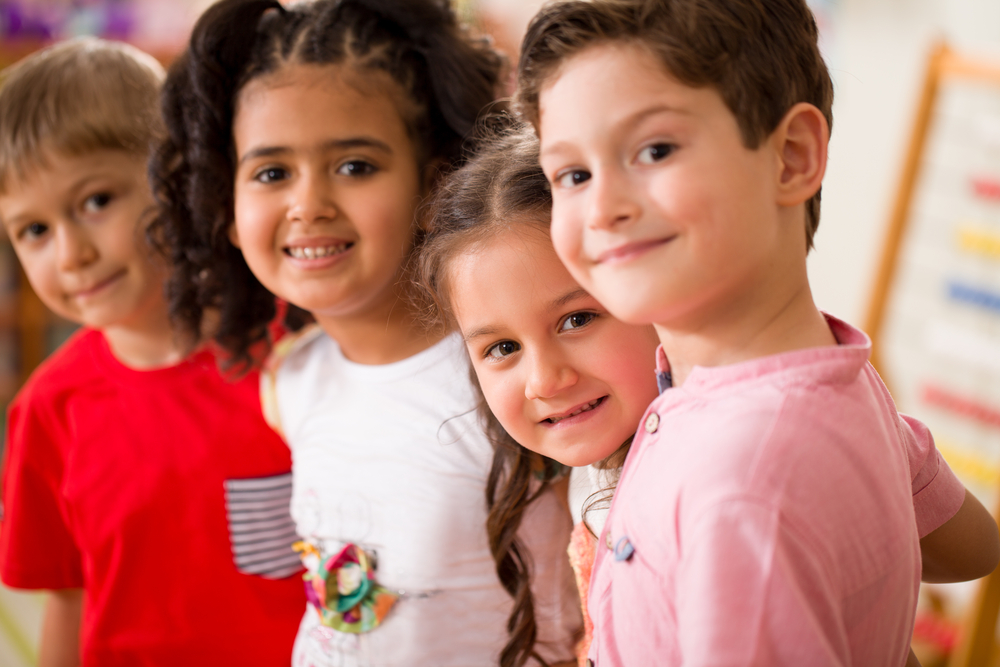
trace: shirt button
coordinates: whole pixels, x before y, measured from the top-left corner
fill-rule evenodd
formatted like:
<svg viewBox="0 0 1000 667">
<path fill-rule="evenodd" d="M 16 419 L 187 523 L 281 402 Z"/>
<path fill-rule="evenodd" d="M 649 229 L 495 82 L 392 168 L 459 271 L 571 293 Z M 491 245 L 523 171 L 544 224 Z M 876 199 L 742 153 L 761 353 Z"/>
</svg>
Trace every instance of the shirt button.
<svg viewBox="0 0 1000 667">
<path fill-rule="evenodd" d="M 587 663 L 587 667 L 595 667 L 595 663 L 590 659 L 588 659 L 586 665 Z"/>
<path fill-rule="evenodd" d="M 651 412 L 647 417 L 644 424 L 644 428 L 647 433 L 652 434 L 656 432 L 658 428 L 660 420 L 659 416 L 656 412 Z"/>
<path fill-rule="evenodd" d="M 614 548 L 612 540 L 612 536 L 610 530 L 606 533 L 606 540 L 605 542 L 608 549 L 613 551 Z"/>
</svg>

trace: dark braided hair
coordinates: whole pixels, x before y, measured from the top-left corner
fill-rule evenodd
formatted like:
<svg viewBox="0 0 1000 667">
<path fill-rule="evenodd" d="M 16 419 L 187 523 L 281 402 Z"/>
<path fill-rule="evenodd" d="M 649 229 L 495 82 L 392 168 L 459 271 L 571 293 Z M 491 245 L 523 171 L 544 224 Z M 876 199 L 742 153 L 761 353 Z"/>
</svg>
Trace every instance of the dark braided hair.
<svg viewBox="0 0 1000 667">
<path fill-rule="evenodd" d="M 268 324 L 276 317 L 275 298 L 250 271 L 239 249 L 232 245 L 227 234 L 234 220 L 235 153 L 232 130 L 237 93 L 251 80 L 291 64 L 346 64 L 358 70 L 384 70 L 408 94 L 414 113 L 407 120 L 422 161 L 447 171 L 460 161 L 462 144 L 483 111 L 493 102 L 500 86 L 502 59 L 484 41 L 471 38 L 460 25 L 446 0 L 318 0 L 285 8 L 274 0 L 223 0 L 210 7 L 196 23 L 188 48 L 169 70 L 161 104 L 168 135 L 151 157 L 150 176 L 161 210 L 149 233 L 154 243 L 169 259 L 174 269 L 167 288 L 171 314 L 181 331 L 198 340 L 206 326 L 206 311 L 217 311 L 210 334 L 231 357 L 227 364 L 243 370 L 253 366 L 270 345 Z M 305 310 L 289 305 L 283 322 L 290 331 L 300 329 L 311 317 Z"/>
</svg>

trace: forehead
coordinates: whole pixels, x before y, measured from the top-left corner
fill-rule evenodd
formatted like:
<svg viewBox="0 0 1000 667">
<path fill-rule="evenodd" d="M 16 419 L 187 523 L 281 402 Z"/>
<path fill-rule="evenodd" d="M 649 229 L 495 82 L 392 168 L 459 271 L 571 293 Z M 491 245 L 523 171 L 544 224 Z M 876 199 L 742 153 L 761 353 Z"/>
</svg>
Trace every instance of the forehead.
<svg viewBox="0 0 1000 667">
<path fill-rule="evenodd" d="M 566 291 L 579 286 L 556 255 L 547 230 L 525 221 L 468 247 L 451 261 L 447 277 L 455 310 L 493 315 L 496 311 L 493 307 L 505 304 L 504 295 L 509 295 L 511 304 L 527 312 L 534 305 L 548 305 L 552 299 L 563 296 Z"/>
<path fill-rule="evenodd" d="M 145 184 L 146 174 L 143 168 L 146 156 L 115 149 L 99 149 L 79 154 L 68 153 L 47 146 L 30 157 L 23 159 L 16 167 L 8 170 L 0 183 L 0 197 L 7 202 L 15 201 L 29 203 L 34 199 L 40 199 L 39 203 L 53 203 L 58 197 L 72 193 L 77 188 L 96 179 L 111 178 Z"/>
<path fill-rule="evenodd" d="M 240 90 L 236 102 L 233 127 L 236 144 L 254 142 L 256 137 L 267 138 L 267 142 L 290 143 L 305 131 L 317 134 L 349 135 L 360 134 L 377 135 L 388 140 L 399 141 L 408 139 L 408 125 L 404 107 L 405 95 L 388 74 L 379 70 L 360 71 L 347 64 L 320 65 L 288 64 L 275 72 L 252 79 Z"/>
<path fill-rule="evenodd" d="M 621 42 L 609 42 L 592 46 L 566 60 L 541 89 L 539 97 L 539 131 L 543 154 L 555 144 L 572 138 L 581 126 L 591 125 L 604 128 L 626 128 L 651 115 L 666 114 L 689 119 L 720 116 L 735 120 L 717 91 L 711 87 L 692 87 L 679 81 L 650 49 L 640 44 Z"/>
</svg>

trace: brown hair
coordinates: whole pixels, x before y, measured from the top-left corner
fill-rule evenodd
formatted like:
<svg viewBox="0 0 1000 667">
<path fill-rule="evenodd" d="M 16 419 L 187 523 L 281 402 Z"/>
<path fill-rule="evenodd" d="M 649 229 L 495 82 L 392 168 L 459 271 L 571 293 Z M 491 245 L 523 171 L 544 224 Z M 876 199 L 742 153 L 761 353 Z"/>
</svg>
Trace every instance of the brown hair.
<svg viewBox="0 0 1000 667">
<path fill-rule="evenodd" d="M 517 109 L 537 127 L 540 91 L 565 61 L 592 46 L 615 41 L 640 44 L 659 59 L 671 75 L 689 87 L 714 87 L 737 120 L 745 147 L 755 149 L 774 131 L 790 108 L 801 101 L 817 106 L 832 127 L 833 86 L 817 44 L 818 32 L 814 17 L 804 0 L 721 0 L 710 2 L 699 0 L 572 0 L 546 6 L 533 20 L 524 39 L 517 75 Z M 806 204 L 806 247 L 811 248 L 819 220 L 821 194 L 819 190 Z"/>
<path fill-rule="evenodd" d="M 430 322 L 446 328 L 454 323 L 449 296 L 449 268 L 456 257 L 507 233 L 540 232 L 546 236 L 551 209 L 551 192 L 538 160 L 538 141 L 530 127 L 503 115 L 481 130 L 476 152 L 467 164 L 444 181 L 428 207 L 429 231 L 417 260 L 416 275 L 423 307 Z M 509 640 L 501 655 L 501 667 L 521 666 L 532 656 L 541 661 L 534 648 L 538 633 L 530 585 L 531 573 L 524 549 L 516 535 L 526 509 L 546 488 L 563 466 L 521 447 L 504 429 L 487 405 L 474 371 L 471 379 L 479 397 L 478 412 L 495 451 L 487 486 L 488 519 L 487 526 L 490 546 L 502 584 L 516 601 L 508 623 Z M 609 467 L 621 467 L 628 442 L 605 463 Z M 588 503 L 587 511 L 598 506 L 611 495 L 605 492 L 602 497 Z"/>
<path fill-rule="evenodd" d="M 269 343 L 268 324 L 276 315 L 275 298 L 252 274 L 239 249 L 231 244 L 227 233 L 234 219 L 233 183 L 235 167 L 232 125 L 238 93 L 249 81 L 292 64 L 346 64 L 361 71 L 379 70 L 387 73 L 405 94 L 405 117 L 421 158 L 445 171 L 461 160 L 461 144 L 484 109 L 493 102 L 500 85 L 502 59 L 485 41 L 473 38 L 461 27 L 446 0 L 317 0 L 286 7 L 273 0 L 222 0 L 208 9 L 195 26 L 188 49 L 171 68 L 164 90 L 163 111 L 169 135 L 152 159 L 151 176 L 161 212 L 150 233 L 175 267 L 167 286 L 171 314 L 183 331 L 198 336 L 207 309 L 219 309 L 213 338 L 232 355 L 232 363 L 241 369 L 254 364 Z M 294 331 L 310 318 L 307 312 L 290 305 L 284 319 L 286 326 Z M 419 231 L 414 224 L 414 244 L 419 243 Z"/>
<path fill-rule="evenodd" d="M 148 155 L 153 140 L 161 126 L 158 105 L 159 90 L 164 76 L 163 69 L 153 57 L 126 44 L 90 38 L 80 38 L 58 44 L 27 57 L 4 71 L 0 88 L 0 188 L 6 187 L 12 177 L 21 178 L 29 167 L 43 164 L 45 150 L 76 156 L 103 149 L 120 150 L 142 156 Z"/>
</svg>

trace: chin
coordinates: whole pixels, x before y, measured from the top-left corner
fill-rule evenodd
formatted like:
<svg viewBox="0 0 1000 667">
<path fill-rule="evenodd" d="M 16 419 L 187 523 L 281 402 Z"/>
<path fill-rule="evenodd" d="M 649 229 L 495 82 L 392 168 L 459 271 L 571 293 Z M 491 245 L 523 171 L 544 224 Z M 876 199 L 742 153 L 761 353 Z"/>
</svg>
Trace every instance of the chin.
<svg viewBox="0 0 1000 667">
<path fill-rule="evenodd" d="M 584 467 L 600 461 L 606 457 L 595 457 L 594 452 L 582 451 L 562 452 L 559 456 L 552 456 L 550 457 L 562 464 L 571 467 Z"/>
</svg>

